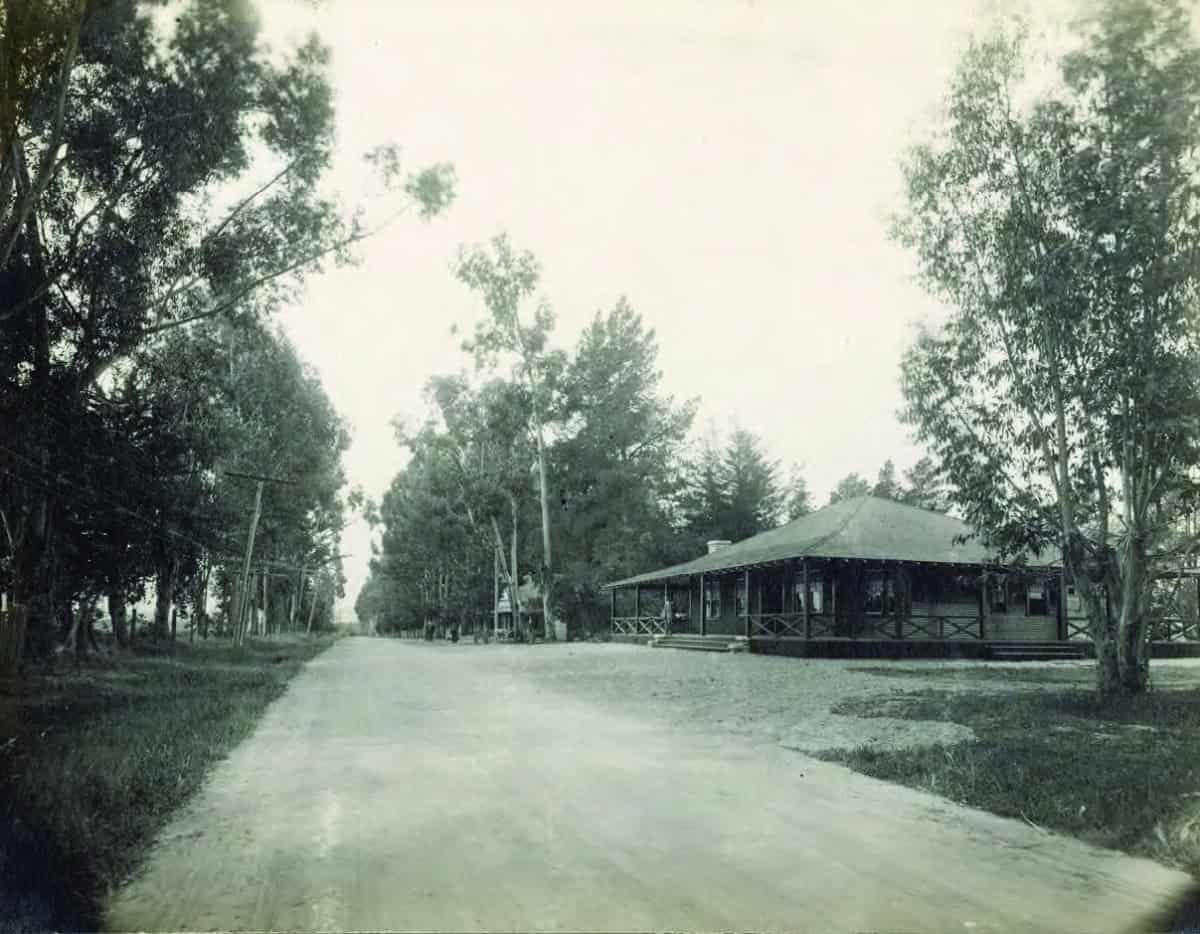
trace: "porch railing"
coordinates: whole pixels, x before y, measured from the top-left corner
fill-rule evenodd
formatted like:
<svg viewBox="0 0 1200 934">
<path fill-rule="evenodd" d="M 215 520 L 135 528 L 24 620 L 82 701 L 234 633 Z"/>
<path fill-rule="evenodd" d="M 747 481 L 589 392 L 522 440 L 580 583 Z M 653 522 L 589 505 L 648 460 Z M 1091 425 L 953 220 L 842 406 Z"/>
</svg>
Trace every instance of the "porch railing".
<svg viewBox="0 0 1200 934">
<path fill-rule="evenodd" d="M 1149 625 L 1148 639 L 1153 642 L 1200 642 L 1200 621 L 1187 620 L 1177 616 L 1164 616 L 1152 621 Z M 1069 617 L 1066 621 L 1067 639 L 1071 641 L 1092 641 L 1089 620 Z"/>
<path fill-rule="evenodd" d="M 752 638 L 846 639 L 865 639 L 982 640 L 984 636 L 981 618 L 977 615 L 948 615 L 916 616 L 900 618 L 893 616 L 867 616 L 851 619 L 843 618 L 839 619 L 823 614 L 809 614 L 806 625 L 803 613 L 763 613 L 750 616 L 750 634 Z"/>
<path fill-rule="evenodd" d="M 612 617 L 612 635 L 661 635 L 666 633 L 666 625 L 661 616 L 644 615 L 631 617 Z"/>
</svg>

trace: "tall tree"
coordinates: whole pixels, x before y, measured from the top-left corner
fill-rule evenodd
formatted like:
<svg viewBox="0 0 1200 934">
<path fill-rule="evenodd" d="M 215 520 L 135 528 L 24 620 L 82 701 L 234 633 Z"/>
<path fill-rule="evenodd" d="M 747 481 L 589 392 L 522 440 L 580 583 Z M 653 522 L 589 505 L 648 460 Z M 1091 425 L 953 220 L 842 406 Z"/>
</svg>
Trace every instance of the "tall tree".
<svg viewBox="0 0 1200 934">
<path fill-rule="evenodd" d="M 467 345 L 480 364 L 493 366 L 502 359 L 512 362 L 515 376 L 529 393 L 529 429 L 535 445 L 541 524 L 542 552 L 540 574 L 545 639 L 554 639 L 555 571 L 550 503 L 547 426 L 549 413 L 552 408 L 556 375 L 562 371 L 562 355 L 547 347 L 555 316 L 546 300 L 539 299 L 528 322 L 523 316 L 522 306 L 535 295 L 540 279 L 540 266 L 530 251 L 516 251 L 507 235 L 501 234 L 492 239 L 490 251 L 480 247 L 461 249 L 456 268 L 457 278 L 480 296 L 488 313 L 477 325 Z"/>
<path fill-rule="evenodd" d="M 799 466 L 794 466 L 790 476 L 786 491 L 785 510 L 786 518 L 790 521 L 811 513 L 813 510 L 811 493 Z"/>
<path fill-rule="evenodd" d="M 902 502 L 925 509 L 938 512 L 947 512 L 949 505 L 944 486 L 941 480 L 940 472 L 930 457 L 923 455 L 905 474 L 905 485 L 900 497 Z"/>
<path fill-rule="evenodd" d="M 829 500 L 829 505 L 848 499 L 871 494 L 872 489 L 868 481 L 856 472 L 852 472 L 842 479 L 832 491 Z"/>
<path fill-rule="evenodd" d="M 876 482 L 871 489 L 871 495 L 881 498 L 900 501 L 902 492 L 901 487 L 897 479 L 895 465 L 891 459 L 887 459 L 879 470 Z"/>
<path fill-rule="evenodd" d="M 564 602 L 569 602 L 574 616 L 588 630 L 606 622 L 607 604 L 599 592 L 600 583 L 632 574 L 642 567 L 672 563 L 685 557 L 677 545 L 679 518 L 675 510 L 683 473 L 681 450 L 694 413 L 694 403 L 679 403 L 662 393 L 656 337 L 624 297 L 607 314 L 597 313 L 583 333 L 563 375 L 559 408 L 555 416 L 559 432 L 551 450 L 551 485 L 559 511 L 560 547 Z"/>
<path fill-rule="evenodd" d="M 903 360 L 904 416 L 938 457 L 964 515 L 1007 555 L 1057 547 L 1087 609 L 1097 654 L 1097 687 L 1103 695 L 1144 691 L 1148 677 L 1148 607 L 1158 554 L 1173 525 L 1173 505 L 1196 491 L 1188 470 L 1200 456 L 1200 394 L 1196 362 L 1200 357 L 1196 296 L 1200 278 L 1200 185 L 1193 156 L 1200 133 L 1200 58 L 1187 8 L 1174 0 L 1108 0 L 1078 26 L 1079 46 L 1058 60 L 1058 84 L 1032 90 L 1025 78 L 1026 48 L 1020 32 L 996 35 L 971 45 L 953 80 L 944 121 L 929 142 L 916 146 L 906 159 L 907 206 L 896 233 L 917 256 L 926 286 L 953 309 L 945 325 L 922 335 Z"/>
<path fill-rule="evenodd" d="M 687 498 L 688 526 L 698 545 L 711 538 L 743 539 L 777 526 L 783 509 L 784 495 L 777 481 L 778 465 L 766 457 L 759 437 L 739 426 L 735 426 L 722 449 L 710 440 L 704 443 L 692 468 L 691 488 Z"/>
</svg>

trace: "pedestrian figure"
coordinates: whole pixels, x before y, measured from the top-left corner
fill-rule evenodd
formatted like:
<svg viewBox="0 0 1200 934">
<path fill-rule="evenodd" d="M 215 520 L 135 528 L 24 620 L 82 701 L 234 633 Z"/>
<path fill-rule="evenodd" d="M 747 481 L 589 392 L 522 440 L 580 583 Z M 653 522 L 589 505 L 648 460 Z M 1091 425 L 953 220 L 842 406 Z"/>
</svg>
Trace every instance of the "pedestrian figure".
<svg viewBox="0 0 1200 934">
<path fill-rule="evenodd" d="M 665 635 L 670 635 L 673 616 L 673 611 L 670 599 L 665 597 L 662 613 L 663 623 L 663 630 Z"/>
</svg>

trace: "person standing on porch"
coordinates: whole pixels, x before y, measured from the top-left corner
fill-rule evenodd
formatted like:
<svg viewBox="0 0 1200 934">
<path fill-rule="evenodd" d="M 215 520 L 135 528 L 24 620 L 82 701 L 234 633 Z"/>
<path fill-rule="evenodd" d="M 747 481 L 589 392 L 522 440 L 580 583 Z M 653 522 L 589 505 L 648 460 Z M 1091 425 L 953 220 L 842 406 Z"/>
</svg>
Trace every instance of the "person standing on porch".
<svg viewBox="0 0 1200 934">
<path fill-rule="evenodd" d="M 671 602 L 669 597 L 665 597 L 663 607 L 662 614 L 664 630 L 664 635 L 670 635 L 671 626 L 673 617 L 673 611 Z"/>
</svg>

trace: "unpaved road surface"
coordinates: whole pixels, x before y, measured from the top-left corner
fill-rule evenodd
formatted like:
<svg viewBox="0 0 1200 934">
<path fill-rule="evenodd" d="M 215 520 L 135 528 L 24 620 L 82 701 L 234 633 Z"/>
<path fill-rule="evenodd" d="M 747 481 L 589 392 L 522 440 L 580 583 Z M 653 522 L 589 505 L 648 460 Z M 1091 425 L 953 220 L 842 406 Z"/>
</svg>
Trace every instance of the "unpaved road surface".
<svg viewBox="0 0 1200 934">
<path fill-rule="evenodd" d="M 667 651 L 623 646 L 448 646 L 360 638 L 343 640 L 311 664 L 159 838 L 143 872 L 108 903 L 107 923 L 114 930 L 681 930 L 1102 932 L 1125 930 L 1188 882 L 1182 874 L 849 772 L 738 730 L 681 729 L 654 713 L 653 699 L 598 699 L 604 692 L 574 691 L 545 672 L 594 670 L 666 663 Z M 799 678 L 808 662 L 721 656 L 687 660 L 710 681 L 741 671 L 748 680 L 783 663 Z M 696 720 L 724 719 L 726 711 L 707 709 Z"/>
</svg>

